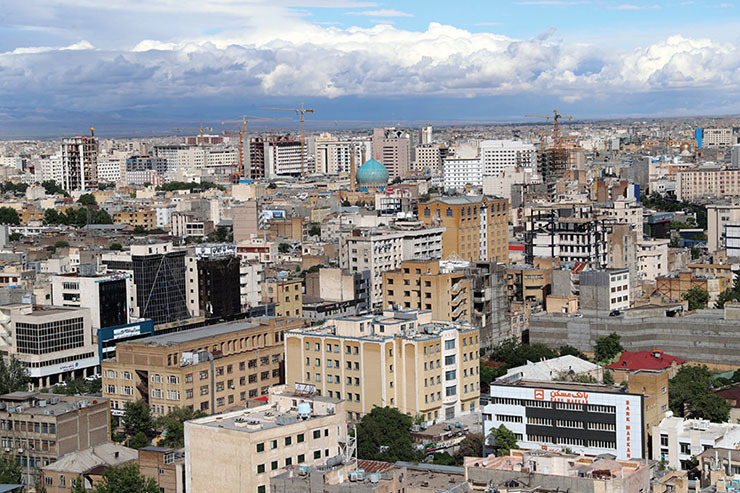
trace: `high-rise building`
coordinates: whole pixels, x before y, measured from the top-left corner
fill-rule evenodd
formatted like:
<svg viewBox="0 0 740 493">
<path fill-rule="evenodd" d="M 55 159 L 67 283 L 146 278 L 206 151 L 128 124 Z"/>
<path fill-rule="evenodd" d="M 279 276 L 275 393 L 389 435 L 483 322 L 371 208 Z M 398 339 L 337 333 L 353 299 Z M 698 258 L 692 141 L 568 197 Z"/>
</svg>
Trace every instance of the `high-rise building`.
<svg viewBox="0 0 740 493">
<path fill-rule="evenodd" d="M 414 148 L 415 154 L 415 158 L 412 164 L 414 170 L 419 171 L 424 170 L 437 171 L 442 169 L 442 147 L 434 144 L 422 144 L 424 145 L 419 145 Z"/>
<path fill-rule="evenodd" d="M 430 125 L 426 125 L 421 128 L 421 145 L 431 144 L 433 141 L 433 128 L 431 124 Z"/>
<path fill-rule="evenodd" d="M 242 313 L 240 290 L 240 259 L 234 254 L 199 258 L 197 262 L 198 280 L 198 298 L 200 314 L 208 318 L 228 318 Z"/>
<path fill-rule="evenodd" d="M 478 329 L 469 324 L 433 320 L 431 311 L 406 310 L 402 311 L 387 311 L 381 316 L 370 315 L 347 317 L 329 320 L 320 326 L 285 331 L 286 383 L 291 386 L 298 384 L 311 384 L 324 396 L 345 400 L 349 419 L 358 420 L 375 407 L 394 407 L 429 424 L 442 420 L 450 420 L 476 411 L 480 394 L 479 383 L 479 353 L 480 345 Z"/>
<path fill-rule="evenodd" d="M 536 148 L 534 144 L 513 140 L 485 140 L 480 143 L 480 154 L 484 176 L 499 176 L 506 168 L 536 168 L 537 158 Z"/>
<path fill-rule="evenodd" d="M 449 157 L 444 160 L 443 169 L 443 181 L 445 190 L 454 190 L 463 191 L 469 185 L 475 188 L 482 186 L 483 181 L 483 166 L 480 157 Z"/>
<path fill-rule="evenodd" d="M 458 197 L 441 197 L 426 203 L 419 204 L 418 217 L 424 224 L 444 227 L 443 240 L 443 259 L 459 259 L 473 261 L 487 261 L 506 262 L 508 258 L 508 201 L 504 199 L 484 196 L 462 196 Z"/>
<path fill-rule="evenodd" d="M 314 171 L 317 173 L 333 175 L 341 173 L 349 173 L 351 164 L 352 154 L 354 153 L 355 168 L 357 168 L 368 159 L 365 158 L 371 154 L 370 141 L 358 141 L 346 139 L 341 140 L 327 133 L 324 133 L 315 139 L 314 163 Z"/>
<path fill-rule="evenodd" d="M 94 330 L 126 324 L 130 321 L 128 305 L 129 296 L 127 279 L 121 275 L 95 275 L 91 276 L 73 275 L 52 276 L 52 304 L 57 306 L 78 307 L 89 308 L 91 312 L 91 325 Z"/>
<path fill-rule="evenodd" d="M 250 179 L 272 178 L 279 176 L 301 176 L 301 142 L 287 135 L 260 135 L 250 139 L 249 146 L 249 159 Z"/>
<path fill-rule="evenodd" d="M 76 137 L 63 139 L 61 146 L 62 166 L 62 180 L 61 185 L 64 190 L 69 191 L 85 191 L 98 189 L 98 139 L 93 136 L 78 136 Z"/>
<path fill-rule="evenodd" d="M 703 128 L 703 147 L 724 147 L 736 144 L 734 137 L 732 128 Z"/>
<path fill-rule="evenodd" d="M 392 180 L 398 177 L 405 177 L 408 171 L 410 156 L 410 138 L 407 132 L 393 128 L 375 128 L 373 134 L 372 151 L 373 149 L 373 158 L 377 160 L 388 170 L 390 179 Z"/>
</svg>

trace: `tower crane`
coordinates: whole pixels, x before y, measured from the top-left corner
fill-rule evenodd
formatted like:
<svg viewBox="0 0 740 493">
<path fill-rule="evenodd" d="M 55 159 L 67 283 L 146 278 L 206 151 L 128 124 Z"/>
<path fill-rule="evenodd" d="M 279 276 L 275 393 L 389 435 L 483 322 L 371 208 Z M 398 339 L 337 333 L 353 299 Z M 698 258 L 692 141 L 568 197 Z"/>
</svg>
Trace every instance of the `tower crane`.
<svg viewBox="0 0 740 493">
<path fill-rule="evenodd" d="M 94 137 L 95 133 L 95 128 L 91 126 L 90 128 L 89 126 L 89 129 L 91 133 L 91 137 Z"/>
<path fill-rule="evenodd" d="M 224 131 L 224 134 L 228 134 L 239 135 L 239 170 L 234 174 L 238 177 L 241 176 L 245 176 L 244 159 L 244 139 L 247 133 L 247 123 L 250 122 L 286 120 L 291 118 L 274 118 L 250 117 L 244 114 L 241 120 L 226 120 L 221 122 L 222 126 L 228 123 L 235 123 L 239 124 L 239 128 L 238 132 L 232 132 Z"/>
<path fill-rule="evenodd" d="M 573 116 L 567 115 L 562 115 L 556 108 L 553 112 L 553 115 L 525 115 L 525 117 L 538 118 L 544 118 L 548 120 L 553 120 L 553 139 L 555 148 L 559 148 L 561 144 L 559 129 L 559 119 L 565 118 L 570 121 L 573 121 Z"/>
<path fill-rule="evenodd" d="M 180 130 L 195 130 L 199 131 L 199 136 L 201 143 L 202 141 L 204 136 L 204 132 L 207 131 L 211 131 L 214 129 L 211 127 L 205 127 L 201 122 L 200 127 L 168 127 L 169 129 Z"/>
<path fill-rule="evenodd" d="M 301 103 L 300 108 L 277 108 L 271 107 L 262 109 L 266 110 L 283 111 L 289 111 L 296 112 L 297 115 L 299 115 L 300 127 L 301 155 L 301 175 L 303 176 L 305 173 L 305 141 L 304 118 L 306 113 L 315 113 L 315 109 L 308 109 L 304 108 L 304 103 Z"/>
</svg>

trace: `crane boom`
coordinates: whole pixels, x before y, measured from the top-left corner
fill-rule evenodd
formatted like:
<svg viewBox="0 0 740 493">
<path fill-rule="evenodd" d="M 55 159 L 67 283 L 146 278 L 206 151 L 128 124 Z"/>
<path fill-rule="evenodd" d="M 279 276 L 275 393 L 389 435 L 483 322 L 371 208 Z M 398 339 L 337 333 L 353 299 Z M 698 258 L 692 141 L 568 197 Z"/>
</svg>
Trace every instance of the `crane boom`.
<svg viewBox="0 0 740 493">
<path fill-rule="evenodd" d="M 563 118 L 567 119 L 572 122 L 574 116 L 560 114 L 556 108 L 553 112 L 553 115 L 525 115 L 525 117 L 539 118 L 543 118 L 553 121 L 553 136 L 554 146 L 559 149 L 561 142 L 559 131 L 559 120 Z"/>
<path fill-rule="evenodd" d="M 305 116 L 306 113 L 315 113 L 315 109 L 308 109 L 304 107 L 304 103 L 301 103 L 300 108 L 282 108 L 270 107 L 262 108 L 263 110 L 284 111 L 296 112 L 297 115 L 299 115 L 300 127 L 301 158 L 301 176 L 305 175 L 305 132 L 304 128 Z"/>
<path fill-rule="evenodd" d="M 238 177 L 245 176 L 244 157 L 244 139 L 247 133 L 247 123 L 250 122 L 269 121 L 280 120 L 287 120 L 291 118 L 275 118 L 253 117 L 249 117 L 244 114 L 241 120 L 227 120 L 221 121 L 222 126 L 228 123 L 235 123 L 239 124 L 239 131 L 234 133 L 239 135 L 239 168 L 233 175 L 235 180 L 238 181 Z"/>
</svg>

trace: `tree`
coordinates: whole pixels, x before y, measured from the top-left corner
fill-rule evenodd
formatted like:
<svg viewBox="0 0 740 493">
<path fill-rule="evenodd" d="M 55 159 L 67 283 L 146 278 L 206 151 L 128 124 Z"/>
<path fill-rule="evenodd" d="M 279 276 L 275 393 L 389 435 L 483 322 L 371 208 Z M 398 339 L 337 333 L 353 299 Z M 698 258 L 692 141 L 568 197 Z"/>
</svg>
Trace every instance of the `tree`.
<svg viewBox="0 0 740 493">
<path fill-rule="evenodd" d="M 133 234 L 138 235 L 143 235 L 147 234 L 147 231 L 145 227 L 141 225 L 136 225 L 133 230 Z"/>
<path fill-rule="evenodd" d="M 502 424 L 497 428 L 492 428 L 492 437 L 493 435 L 496 451 L 496 455 L 500 457 L 503 456 L 508 455 L 511 450 L 518 448 L 515 434 Z"/>
<path fill-rule="evenodd" d="M 55 241 L 54 248 L 55 250 L 59 248 L 67 248 L 70 246 L 68 242 L 64 240 L 60 240 L 56 242 Z"/>
<path fill-rule="evenodd" d="M 571 355 L 587 361 L 588 361 L 588 357 L 582 352 L 576 348 L 570 345 L 562 345 L 558 351 L 560 356 Z"/>
<path fill-rule="evenodd" d="M 614 377 L 612 372 L 608 370 L 604 369 L 603 374 L 603 383 L 609 385 L 614 385 L 615 383 Z"/>
<path fill-rule="evenodd" d="M 144 432 L 138 431 L 132 438 L 129 443 L 129 447 L 138 450 L 151 444 L 149 440 Z"/>
<path fill-rule="evenodd" d="M 110 248 L 111 250 L 118 251 L 122 250 L 123 248 L 121 244 L 117 242 L 113 242 L 115 243 L 111 243 Z"/>
<path fill-rule="evenodd" d="M 184 447 L 184 425 L 185 421 L 201 418 L 207 415 L 201 411 L 194 411 L 188 407 L 177 407 L 166 415 L 157 419 L 157 428 L 163 431 L 165 437 L 160 443 L 161 446 L 178 449 Z"/>
<path fill-rule="evenodd" d="M 310 228 L 309 229 L 309 235 L 312 236 L 320 236 L 321 234 L 321 229 L 320 225 L 316 223 L 312 223 Z"/>
<path fill-rule="evenodd" d="M 78 200 L 78 203 L 84 206 L 94 206 L 98 204 L 94 195 L 90 193 L 86 193 L 81 195 Z"/>
<path fill-rule="evenodd" d="M 437 452 L 439 453 L 434 453 L 433 458 L 433 464 L 438 465 L 447 465 L 454 466 L 458 464 L 456 458 L 447 452 Z"/>
<path fill-rule="evenodd" d="M 694 286 L 688 291 L 682 295 L 682 298 L 688 302 L 690 311 L 706 308 L 707 304 L 709 301 L 709 293 L 705 290 L 697 286 Z"/>
<path fill-rule="evenodd" d="M 143 476 L 140 472 L 138 464 L 131 462 L 117 467 L 110 467 L 103 472 L 103 477 L 102 482 L 97 485 L 93 491 L 95 493 L 159 493 L 160 489 L 154 479 Z"/>
<path fill-rule="evenodd" d="M 279 254 L 280 253 L 285 254 L 289 252 L 291 248 L 289 244 L 285 243 L 280 243 L 278 247 Z"/>
<path fill-rule="evenodd" d="M 51 392 L 57 394 L 71 395 L 92 394 L 100 393 L 102 389 L 102 379 L 98 378 L 90 380 L 83 378 L 77 378 L 75 379 L 69 378 L 61 384 L 53 386 Z"/>
<path fill-rule="evenodd" d="M 70 493 L 88 493 L 88 490 L 85 489 L 84 484 L 83 478 L 79 475 L 78 477 L 72 480 L 72 488 Z"/>
<path fill-rule="evenodd" d="M 398 409 L 389 407 L 376 407 L 363 417 L 357 428 L 358 457 L 363 459 L 378 460 L 389 462 L 404 461 L 417 461 L 424 455 L 415 449 L 413 439 L 409 431 L 413 421 L 412 417 L 402 413 Z"/>
<path fill-rule="evenodd" d="M 463 457 L 483 457 L 483 450 L 485 442 L 485 436 L 481 433 L 473 433 L 466 435 L 465 439 L 460 443 L 457 452 L 454 454 L 459 464 L 463 464 Z"/>
<path fill-rule="evenodd" d="M 20 233 L 16 232 L 9 234 L 9 240 L 12 241 L 20 241 L 23 237 L 24 236 Z"/>
<path fill-rule="evenodd" d="M 740 382 L 740 369 L 738 369 L 734 371 L 732 377 L 731 376 L 731 381 L 734 383 Z"/>
<path fill-rule="evenodd" d="M 208 235 L 208 241 L 219 242 L 228 242 L 233 241 L 233 234 L 228 227 L 224 226 L 218 226 L 215 230 Z"/>
<path fill-rule="evenodd" d="M 596 343 L 595 352 L 595 360 L 601 362 L 609 361 L 622 353 L 625 350 L 621 344 L 621 337 L 616 333 L 611 333 L 610 335 L 599 338 Z"/>
<path fill-rule="evenodd" d="M 128 401 L 125 405 L 122 423 L 125 431 L 129 436 L 134 436 L 140 433 L 147 435 L 151 434 L 153 429 L 153 421 L 150 409 L 145 402 L 140 400 L 134 402 Z"/>
<path fill-rule="evenodd" d="M 20 224 L 20 218 L 16 210 L 10 207 L 0 207 L 0 224 L 11 225 L 16 225 Z"/>
<path fill-rule="evenodd" d="M 23 472 L 22 467 L 13 460 L 4 457 L 0 457 L 0 484 L 20 484 Z"/>
<path fill-rule="evenodd" d="M 341 203 L 341 206 L 344 207 L 351 207 L 352 204 L 351 203 L 348 199 L 344 199 Z"/>
<path fill-rule="evenodd" d="M 47 195 L 61 194 L 67 197 L 70 195 L 60 187 L 57 183 L 52 180 L 48 180 L 41 183 L 44 188 Z"/>
<path fill-rule="evenodd" d="M 677 372 L 676 376 L 669 381 L 669 406 L 674 415 L 688 417 L 706 419 L 713 421 L 723 422 L 728 419 L 730 407 L 722 398 L 713 394 L 712 389 L 717 385 L 706 365 L 694 366 L 683 365 Z"/>
<path fill-rule="evenodd" d="M 0 395 L 17 391 L 28 390 L 28 386 L 30 379 L 25 363 L 24 363 L 12 355 L 7 363 L 4 357 L 0 356 Z"/>
<path fill-rule="evenodd" d="M 512 338 L 500 343 L 492 349 L 489 355 L 490 360 L 505 363 L 508 369 L 514 367 L 525 365 L 529 361 L 536 362 L 541 360 L 554 358 L 558 356 L 557 352 L 550 348 L 542 344 L 520 344 L 516 339 Z"/>
</svg>

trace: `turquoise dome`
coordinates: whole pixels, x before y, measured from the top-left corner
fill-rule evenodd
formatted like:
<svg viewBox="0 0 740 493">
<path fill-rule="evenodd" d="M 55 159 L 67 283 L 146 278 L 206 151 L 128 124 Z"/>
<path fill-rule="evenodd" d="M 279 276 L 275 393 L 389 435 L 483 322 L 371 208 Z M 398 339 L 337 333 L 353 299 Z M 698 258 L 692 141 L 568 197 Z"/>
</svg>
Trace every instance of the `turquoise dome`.
<svg viewBox="0 0 740 493">
<path fill-rule="evenodd" d="M 380 162 L 374 159 L 370 159 L 357 169 L 356 174 L 356 180 L 358 184 L 367 185 L 386 185 L 389 178 L 389 172 Z"/>
</svg>

